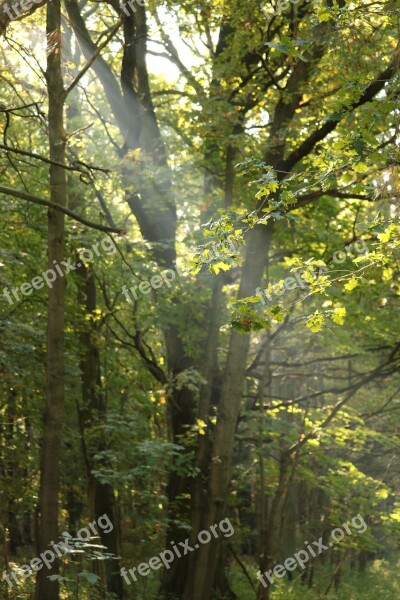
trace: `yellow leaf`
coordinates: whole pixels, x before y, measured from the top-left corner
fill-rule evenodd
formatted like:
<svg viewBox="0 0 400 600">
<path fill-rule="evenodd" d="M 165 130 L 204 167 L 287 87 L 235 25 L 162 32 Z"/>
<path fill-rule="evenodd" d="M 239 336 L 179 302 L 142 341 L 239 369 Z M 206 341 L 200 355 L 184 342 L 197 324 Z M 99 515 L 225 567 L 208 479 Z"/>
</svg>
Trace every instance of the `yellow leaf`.
<svg viewBox="0 0 400 600">
<path fill-rule="evenodd" d="M 196 421 L 198 429 L 198 433 L 201 435 L 205 435 L 205 429 L 207 426 L 203 419 L 197 419 Z"/>
<path fill-rule="evenodd" d="M 390 241 L 392 230 L 392 229 L 390 226 L 385 232 L 381 233 L 378 234 L 378 238 L 382 243 L 386 243 Z"/>
<path fill-rule="evenodd" d="M 378 498 L 384 500 L 388 498 L 389 494 L 387 489 L 381 489 L 376 492 L 377 499 Z"/>
<path fill-rule="evenodd" d="M 390 282 L 393 278 L 393 269 L 389 267 L 383 268 L 382 279 L 385 283 Z"/>
<path fill-rule="evenodd" d="M 211 265 L 211 267 L 215 274 L 218 274 L 221 269 L 225 271 L 229 270 L 232 267 L 228 264 L 223 262 L 218 262 L 218 263 Z"/>
<path fill-rule="evenodd" d="M 344 289 L 347 291 L 350 291 L 357 287 L 360 284 L 354 276 L 344 285 Z"/>
<path fill-rule="evenodd" d="M 332 17 L 332 15 L 328 12 L 323 12 L 318 15 L 318 18 L 321 23 L 322 22 L 329 21 Z"/>
<path fill-rule="evenodd" d="M 324 324 L 324 317 L 319 311 L 315 311 L 317 312 L 315 313 L 308 318 L 307 323 L 307 327 L 313 332 L 317 332 L 321 331 Z"/>
<path fill-rule="evenodd" d="M 332 318 L 333 322 L 339 325 L 343 325 L 346 314 L 346 308 L 344 307 L 339 307 L 335 308 L 332 314 Z"/>
<path fill-rule="evenodd" d="M 355 164 L 353 168 L 354 170 L 355 171 L 359 173 L 364 173 L 368 171 L 368 166 L 364 163 L 360 162 L 356 164 Z"/>
</svg>

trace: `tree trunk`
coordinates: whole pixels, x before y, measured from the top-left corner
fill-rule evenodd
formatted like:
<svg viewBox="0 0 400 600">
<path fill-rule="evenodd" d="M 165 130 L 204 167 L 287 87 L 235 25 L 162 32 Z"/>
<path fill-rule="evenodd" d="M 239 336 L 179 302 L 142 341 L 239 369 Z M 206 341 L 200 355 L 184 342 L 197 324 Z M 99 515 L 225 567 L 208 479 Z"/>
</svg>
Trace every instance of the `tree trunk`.
<svg viewBox="0 0 400 600">
<path fill-rule="evenodd" d="M 91 268 L 83 265 L 76 269 L 79 277 L 79 304 L 84 306 L 85 319 L 82 325 L 83 329 L 80 338 L 84 354 L 80 363 L 82 376 L 82 406 L 78 407 L 83 449 L 87 471 L 89 506 L 90 518 L 98 519 L 105 514 L 109 517 L 113 525 L 112 530 L 108 533 L 100 531 L 101 543 L 107 547 L 107 551 L 117 556 L 120 552 L 119 521 L 113 486 L 107 482 L 101 483 L 92 472 L 95 465 L 93 457 L 94 453 L 104 450 L 106 446 L 105 441 L 100 438 L 93 448 L 89 448 L 85 442 L 85 434 L 89 428 L 104 420 L 106 413 L 105 401 L 102 391 L 99 350 L 95 342 L 97 331 L 95 317 L 95 313 L 97 306 L 95 277 Z M 120 575 L 118 561 L 114 560 L 97 561 L 98 574 L 102 579 L 108 591 L 114 593 L 117 598 L 123 598 L 123 588 L 122 579 Z"/>
<path fill-rule="evenodd" d="M 242 394 L 242 388 L 245 376 L 246 362 L 250 339 L 248 335 L 241 335 L 233 331 L 231 335 L 223 383 L 213 446 L 208 489 L 208 505 L 203 515 L 202 528 L 208 529 L 225 517 L 226 507 L 230 481 L 234 436 L 240 409 Z M 185 600 L 210 600 L 217 564 L 220 539 L 215 539 L 205 545 L 201 545 L 198 551 L 190 556 L 190 568 L 184 596 Z M 261 280 L 267 261 L 269 244 L 272 230 L 270 226 L 257 226 L 250 234 L 239 294 L 239 298 L 251 296 Z"/>
<path fill-rule="evenodd" d="M 41 464 L 40 499 L 40 521 L 38 547 L 40 553 L 48 549 L 50 542 L 58 539 L 58 526 L 60 478 L 60 461 L 61 441 L 64 401 L 64 321 L 65 283 L 63 278 L 57 276 L 48 294 L 47 351 L 46 365 L 47 369 L 46 399 Z M 47 4 L 47 69 L 46 74 L 49 108 L 48 118 L 50 157 L 52 161 L 65 164 L 65 138 L 63 114 L 64 102 L 64 93 L 61 66 L 61 15 L 60 0 L 54 0 Z M 48 268 L 54 270 L 54 262 L 60 264 L 64 257 L 64 215 L 59 211 L 48 209 Z M 58 561 L 55 560 L 50 570 L 43 568 L 38 573 L 36 584 L 36 600 L 59 600 L 59 586 L 57 582 L 51 582 L 47 577 L 58 573 Z M 53 163 L 50 167 L 50 200 L 65 207 L 66 203 L 66 181 L 65 170 Z"/>
</svg>

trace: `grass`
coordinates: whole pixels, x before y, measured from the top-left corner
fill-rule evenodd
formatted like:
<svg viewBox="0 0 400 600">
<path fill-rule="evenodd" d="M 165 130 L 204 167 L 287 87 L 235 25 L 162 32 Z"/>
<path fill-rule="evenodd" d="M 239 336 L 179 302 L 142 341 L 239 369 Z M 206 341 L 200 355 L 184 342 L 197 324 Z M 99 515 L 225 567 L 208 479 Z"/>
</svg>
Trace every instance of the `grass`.
<svg viewBox="0 0 400 600">
<path fill-rule="evenodd" d="M 400 597 L 400 561 L 375 560 L 371 563 L 363 574 L 351 570 L 349 566 L 343 567 L 341 584 L 338 591 L 332 590 L 325 596 L 325 591 L 331 579 L 333 566 L 319 566 L 315 574 L 315 581 L 311 590 L 300 583 L 299 578 L 291 582 L 286 579 L 277 579 L 271 589 L 271 600 L 315 600 L 319 599 L 336 600 L 394 600 Z M 247 580 L 241 572 L 235 568 L 232 573 L 232 587 L 241 600 L 255 600 L 255 594 Z M 259 584 L 256 578 L 256 569 L 249 568 L 249 573 L 255 584 Z"/>
</svg>

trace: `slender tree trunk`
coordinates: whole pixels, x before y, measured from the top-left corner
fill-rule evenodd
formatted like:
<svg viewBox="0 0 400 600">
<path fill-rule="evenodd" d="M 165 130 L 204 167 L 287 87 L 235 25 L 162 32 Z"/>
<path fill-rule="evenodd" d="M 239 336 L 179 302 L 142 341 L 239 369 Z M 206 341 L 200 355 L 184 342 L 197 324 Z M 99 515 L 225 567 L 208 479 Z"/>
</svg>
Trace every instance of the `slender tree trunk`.
<svg viewBox="0 0 400 600">
<path fill-rule="evenodd" d="M 93 454 L 106 448 L 106 441 L 100 438 L 94 448 L 88 448 L 85 442 L 86 431 L 106 417 L 106 409 L 101 380 L 100 361 L 99 350 L 95 342 L 97 331 L 95 319 L 95 313 L 97 306 L 95 277 L 91 268 L 82 265 L 77 270 L 79 281 L 79 304 L 84 305 L 85 319 L 83 325 L 84 329 L 80 337 L 84 354 L 81 361 L 82 385 L 82 406 L 78 408 L 84 456 L 87 470 L 89 506 L 90 517 L 98 520 L 104 513 L 109 517 L 113 525 L 113 529 L 107 533 L 100 531 L 101 543 L 107 547 L 107 551 L 117 556 L 120 552 L 119 519 L 113 486 L 107 482 L 101 483 L 92 472 L 94 465 Z M 123 598 L 123 586 L 117 560 L 108 560 L 97 564 L 98 573 L 109 591 L 115 594 L 116 598 Z"/>
<path fill-rule="evenodd" d="M 45 551 L 52 540 L 57 541 L 58 531 L 60 477 L 60 458 L 64 397 L 64 321 L 65 283 L 63 278 L 57 277 L 48 292 L 47 356 L 46 360 L 47 374 L 46 397 L 41 465 L 40 498 L 40 521 L 38 545 L 39 552 Z M 47 69 L 46 74 L 49 108 L 48 113 L 50 157 L 53 161 L 63 164 L 65 160 L 65 138 L 63 114 L 64 104 L 64 93 L 61 66 L 61 15 L 60 0 L 53 0 L 47 4 Z M 54 269 L 54 261 L 61 262 L 64 258 L 64 216 L 61 212 L 48 209 L 48 267 Z M 58 561 L 55 560 L 50 571 L 44 568 L 38 572 L 36 584 L 36 600 L 58 600 L 59 594 L 58 582 L 51 582 L 47 577 L 58 573 Z M 65 207 L 66 203 L 66 177 L 64 168 L 51 164 L 50 169 L 50 200 Z"/>
<path fill-rule="evenodd" d="M 8 548 L 11 556 L 16 556 L 18 548 L 22 546 L 22 538 L 20 529 L 17 518 L 18 512 L 18 507 L 14 498 L 10 497 L 8 501 L 6 522 L 9 537 Z M 8 399 L 6 411 L 6 424 L 4 428 L 4 438 L 6 447 L 10 448 L 15 447 L 18 442 L 15 438 L 16 433 L 15 428 L 15 423 L 17 416 L 17 394 L 15 388 L 10 388 L 8 394 Z M 18 479 L 22 474 L 18 465 L 18 461 L 14 458 L 10 458 L 10 460 L 6 466 L 5 471 L 5 475 L 12 490 L 17 483 Z"/>
<path fill-rule="evenodd" d="M 276 547 L 283 506 L 287 497 L 289 489 L 289 484 L 291 476 L 290 469 L 290 458 L 287 452 L 282 449 L 280 460 L 280 468 L 279 483 L 271 504 L 265 541 L 264 562 L 260 565 L 262 573 L 269 570 L 272 566 L 276 557 Z M 257 598 L 259 600 L 268 600 L 270 596 L 270 591 L 269 586 L 265 588 L 260 582 Z"/>
</svg>

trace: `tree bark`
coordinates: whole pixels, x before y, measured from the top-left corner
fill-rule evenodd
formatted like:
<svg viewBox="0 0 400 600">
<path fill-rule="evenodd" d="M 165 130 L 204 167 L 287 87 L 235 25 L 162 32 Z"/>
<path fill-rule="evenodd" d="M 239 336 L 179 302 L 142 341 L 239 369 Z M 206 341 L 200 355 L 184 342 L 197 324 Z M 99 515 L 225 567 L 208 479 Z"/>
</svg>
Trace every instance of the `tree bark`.
<svg viewBox="0 0 400 600">
<path fill-rule="evenodd" d="M 50 542 L 58 540 L 58 527 L 60 478 L 60 458 L 62 427 L 64 404 L 64 324 L 65 282 L 63 278 L 57 277 L 48 293 L 47 349 L 46 361 L 47 375 L 43 439 L 41 462 L 40 501 L 40 519 L 38 547 L 40 553 L 48 549 Z M 47 4 L 47 66 L 46 77 L 49 103 L 48 116 L 50 159 L 60 164 L 65 164 L 65 137 L 63 111 L 64 107 L 64 92 L 61 65 L 61 13 L 60 0 L 54 0 Z M 64 257 L 64 214 L 49 208 L 48 215 L 48 268 L 54 270 L 54 262 L 60 264 Z M 54 560 L 51 570 L 43 569 L 38 572 L 36 583 L 36 600 L 59 600 L 59 586 L 57 582 L 52 582 L 48 579 L 49 575 L 58 574 L 58 560 Z M 50 200 L 62 206 L 66 207 L 66 171 L 61 167 L 52 163 L 50 167 Z"/>
</svg>

